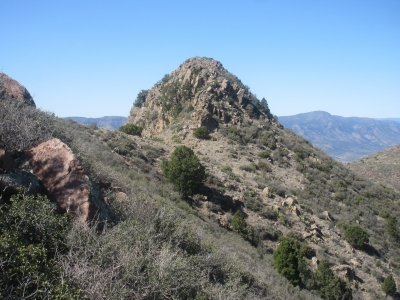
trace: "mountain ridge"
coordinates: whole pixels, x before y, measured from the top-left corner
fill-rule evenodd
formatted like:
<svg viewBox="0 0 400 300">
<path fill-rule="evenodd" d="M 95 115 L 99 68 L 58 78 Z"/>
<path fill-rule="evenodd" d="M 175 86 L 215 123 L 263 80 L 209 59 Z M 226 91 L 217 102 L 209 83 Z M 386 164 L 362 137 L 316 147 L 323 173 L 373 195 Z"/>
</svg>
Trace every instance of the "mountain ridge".
<svg viewBox="0 0 400 300">
<path fill-rule="evenodd" d="M 335 116 L 323 111 L 317 111 L 290 116 L 282 116 L 278 118 L 282 124 L 296 133 L 301 135 L 305 138 L 331 155 L 336 159 L 343 162 L 347 162 L 361 158 L 390 147 L 400 143 L 400 123 L 393 121 L 382 121 L 369 118 Z"/>
<path fill-rule="evenodd" d="M 64 119 L 68 120 L 72 120 L 84 125 L 87 125 L 96 124 L 98 127 L 112 130 L 116 130 L 127 122 L 128 118 L 127 117 L 119 116 L 105 116 L 97 118 L 92 118 L 73 116 L 71 117 L 65 117 Z"/>
</svg>

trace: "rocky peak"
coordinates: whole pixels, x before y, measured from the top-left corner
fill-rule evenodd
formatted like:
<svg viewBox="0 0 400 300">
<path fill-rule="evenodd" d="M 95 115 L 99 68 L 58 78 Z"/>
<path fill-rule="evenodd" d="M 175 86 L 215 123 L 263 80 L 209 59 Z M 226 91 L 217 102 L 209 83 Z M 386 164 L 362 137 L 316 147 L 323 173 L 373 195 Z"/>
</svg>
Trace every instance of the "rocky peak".
<svg viewBox="0 0 400 300">
<path fill-rule="evenodd" d="M 260 102 L 238 78 L 224 69 L 221 63 L 213 59 L 196 57 L 188 59 L 174 71 L 166 75 L 147 92 L 144 102 L 132 108 L 128 122 L 138 124 L 144 128 L 143 134 L 149 136 L 161 132 L 171 124 L 178 123 L 184 126 L 195 127 L 204 126 L 211 130 L 218 128 L 221 124 L 232 125 L 237 125 L 242 123 L 244 119 L 258 119 L 263 118 L 270 119 L 271 115 L 267 106 L 263 106 Z"/>
<path fill-rule="evenodd" d="M 0 73 L 0 100 L 16 101 L 24 103 L 30 106 L 36 107 L 35 103 L 32 97 L 25 87 L 18 82 L 7 75 L 3 73 Z"/>
</svg>

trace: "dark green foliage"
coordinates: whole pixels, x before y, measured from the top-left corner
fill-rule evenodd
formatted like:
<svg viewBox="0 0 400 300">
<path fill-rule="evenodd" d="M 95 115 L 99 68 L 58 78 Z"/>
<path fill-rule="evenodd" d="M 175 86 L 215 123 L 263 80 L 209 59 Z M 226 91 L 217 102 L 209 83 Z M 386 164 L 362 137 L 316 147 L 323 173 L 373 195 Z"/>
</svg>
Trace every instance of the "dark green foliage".
<svg viewBox="0 0 400 300">
<path fill-rule="evenodd" d="M 143 128 L 137 125 L 129 123 L 130 124 L 126 124 L 120 127 L 119 130 L 120 131 L 130 135 L 142 136 L 141 135 Z"/>
<path fill-rule="evenodd" d="M 272 170 L 270 166 L 266 163 L 262 162 L 260 162 L 257 164 L 257 168 L 262 171 L 267 172 L 271 172 Z"/>
<path fill-rule="evenodd" d="M 345 281 L 340 278 L 336 277 L 333 272 L 330 268 L 328 262 L 324 261 L 321 261 L 315 274 L 315 280 L 317 284 L 317 288 L 322 296 L 327 299 L 333 299 L 331 300 L 340 299 L 352 299 L 352 294 L 351 289 L 347 285 Z"/>
<path fill-rule="evenodd" d="M 206 295 L 201 292 L 197 292 L 195 298 L 192 299 L 195 300 L 209 300 L 209 299 Z M 189 300 L 191 300 L 190 298 Z"/>
<path fill-rule="evenodd" d="M 11 299 L 24 299 L 30 295 L 36 299 L 54 298 L 61 299 L 79 299 L 79 291 L 71 288 L 61 279 L 62 267 L 56 260 L 56 255 L 67 252 L 65 241 L 67 233 L 70 228 L 70 219 L 68 215 L 58 215 L 55 211 L 55 206 L 50 204 L 48 200 L 41 197 L 35 198 L 31 196 L 19 197 L 14 195 L 8 204 L 2 203 L 0 213 L 0 289 L 4 298 Z"/>
<path fill-rule="evenodd" d="M 239 210 L 238 210 L 233 217 L 231 221 L 231 225 L 233 230 L 240 233 L 245 234 L 246 234 L 247 230 L 247 223 L 241 211 Z"/>
<path fill-rule="evenodd" d="M 299 253 L 301 257 L 305 257 L 309 259 L 311 259 L 314 255 L 315 257 L 315 251 L 309 246 L 305 244 L 302 244 L 299 249 Z"/>
<path fill-rule="evenodd" d="M 191 149 L 185 146 L 178 146 L 173 152 L 169 161 L 163 161 L 162 166 L 162 170 L 165 176 L 169 181 L 173 183 L 175 187 L 183 197 L 187 197 L 193 195 L 203 183 L 206 177 L 205 171 L 205 167 L 201 164 L 198 158 Z"/>
<path fill-rule="evenodd" d="M 294 285 L 299 285 L 301 281 L 300 274 L 298 267 L 299 245 L 295 239 L 287 237 L 282 237 L 279 239 L 280 243 L 276 250 L 275 250 L 273 254 L 274 264 L 274 268 L 278 270 L 278 272 L 284 276 Z"/>
<path fill-rule="evenodd" d="M 134 103 L 134 106 L 139 107 L 141 107 L 145 101 L 148 93 L 150 91 L 148 90 L 141 90 L 138 94 L 136 99 Z"/>
<path fill-rule="evenodd" d="M 349 225 L 344 232 L 344 235 L 346 239 L 353 247 L 357 249 L 362 250 L 365 248 L 365 244 L 369 242 L 369 237 L 367 233 L 360 227 L 356 225 Z"/>
<path fill-rule="evenodd" d="M 260 102 L 260 107 L 261 109 L 268 117 L 270 119 L 272 118 L 272 114 L 271 113 L 266 99 L 265 98 L 261 98 L 263 99 Z"/>
<path fill-rule="evenodd" d="M 263 158 L 269 158 L 270 157 L 270 153 L 267 151 L 263 151 L 259 153 L 259 156 Z"/>
<path fill-rule="evenodd" d="M 298 261 L 298 269 L 300 277 L 302 287 L 306 288 L 311 290 L 311 289 L 315 288 L 315 280 L 312 272 L 309 268 L 306 259 L 299 252 Z"/>
<path fill-rule="evenodd" d="M 209 136 L 210 132 L 206 127 L 199 127 L 194 130 L 193 134 L 196 138 L 203 139 L 208 139 L 211 137 Z"/>
<path fill-rule="evenodd" d="M 389 295 L 393 295 L 396 291 L 397 289 L 396 284 L 394 280 L 392 275 L 388 275 L 390 276 L 386 277 L 382 285 L 382 291 L 385 292 L 386 296 Z"/>
<path fill-rule="evenodd" d="M 193 96 L 193 91 L 192 93 L 193 88 L 193 84 L 190 83 L 190 81 L 186 80 L 182 86 L 182 96 L 183 100 L 187 101 L 191 99 Z"/>
<path fill-rule="evenodd" d="M 228 131 L 229 133 L 230 134 L 234 136 L 240 136 L 240 130 L 238 128 L 234 127 L 229 127 Z"/>
<path fill-rule="evenodd" d="M 314 250 L 305 244 L 301 244 L 294 238 L 289 237 L 285 237 L 280 237 L 279 240 L 280 244 L 273 254 L 274 262 L 274 267 L 283 275 L 294 285 L 300 285 L 308 289 L 313 289 L 315 284 L 314 281 L 314 277 L 306 262 L 305 258 L 309 258 L 315 254 Z"/>
<path fill-rule="evenodd" d="M 168 75 L 170 74 L 165 74 L 161 80 L 161 82 L 165 84 L 166 83 L 168 82 L 170 76 Z"/>
<path fill-rule="evenodd" d="M 250 172 L 254 173 L 258 168 L 256 164 L 255 163 L 251 163 L 248 165 L 244 165 L 240 166 L 240 169 L 246 171 L 246 172 Z"/>
<path fill-rule="evenodd" d="M 385 227 L 386 231 L 391 238 L 395 240 L 397 240 L 399 239 L 399 235 L 398 222 L 396 218 L 392 216 L 389 216 L 386 220 L 386 225 Z"/>
</svg>

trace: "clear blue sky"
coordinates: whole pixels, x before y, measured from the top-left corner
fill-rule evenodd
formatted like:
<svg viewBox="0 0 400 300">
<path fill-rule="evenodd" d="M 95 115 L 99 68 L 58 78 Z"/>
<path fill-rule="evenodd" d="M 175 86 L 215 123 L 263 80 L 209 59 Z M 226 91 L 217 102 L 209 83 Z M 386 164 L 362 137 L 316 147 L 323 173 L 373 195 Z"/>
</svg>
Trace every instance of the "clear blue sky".
<svg viewBox="0 0 400 300">
<path fill-rule="evenodd" d="M 373 0 L 303 1 L 268 0 L 230 1 L 153 1 L 33 0 L 0 0 L 0 69 L 26 86 L 33 96 L 38 107 L 53 112 L 60 117 L 71 116 L 98 117 L 108 115 L 127 116 L 138 92 L 142 89 L 148 89 L 165 74 L 174 70 L 187 58 L 195 56 L 211 57 L 222 62 L 225 68 L 237 76 L 260 98 L 264 97 L 268 100 L 272 113 L 279 116 L 321 110 L 344 116 L 375 117 L 400 117 L 400 1 Z"/>
</svg>

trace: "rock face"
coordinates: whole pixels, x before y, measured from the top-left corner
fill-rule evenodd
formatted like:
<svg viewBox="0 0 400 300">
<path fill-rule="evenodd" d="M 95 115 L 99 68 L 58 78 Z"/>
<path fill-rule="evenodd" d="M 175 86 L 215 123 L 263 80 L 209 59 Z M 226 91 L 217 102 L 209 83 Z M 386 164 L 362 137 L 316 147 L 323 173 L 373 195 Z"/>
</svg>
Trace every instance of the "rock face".
<svg viewBox="0 0 400 300">
<path fill-rule="evenodd" d="M 179 120 L 179 125 L 191 128 L 205 126 L 211 131 L 223 124 L 227 126 L 232 125 L 240 125 L 245 118 L 262 118 L 273 119 L 267 107 L 261 106 L 259 101 L 239 79 L 224 69 L 221 63 L 213 59 L 196 57 L 187 60 L 174 71 L 157 83 L 148 92 L 144 102 L 138 107 L 133 105 L 127 122 L 137 124 L 145 128 L 141 135 L 148 136 L 159 133 L 171 124 Z"/>
<path fill-rule="evenodd" d="M 25 87 L 23 86 L 15 80 L 3 73 L 0 73 L 0 100 L 18 101 L 19 102 L 24 103 L 30 106 L 36 107 L 35 103 L 32 97 Z"/>
<path fill-rule="evenodd" d="M 28 151 L 26 157 L 33 174 L 40 180 L 46 190 L 51 201 L 57 202 L 60 208 L 65 212 L 71 212 L 80 216 L 81 220 L 85 221 L 91 219 L 96 212 L 96 208 L 91 199 L 90 186 L 90 182 L 83 167 L 75 157 L 69 147 L 58 139 L 52 139 Z"/>
</svg>

